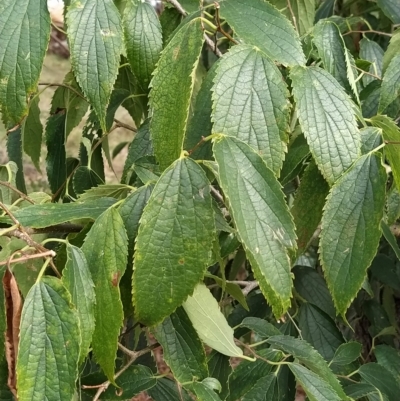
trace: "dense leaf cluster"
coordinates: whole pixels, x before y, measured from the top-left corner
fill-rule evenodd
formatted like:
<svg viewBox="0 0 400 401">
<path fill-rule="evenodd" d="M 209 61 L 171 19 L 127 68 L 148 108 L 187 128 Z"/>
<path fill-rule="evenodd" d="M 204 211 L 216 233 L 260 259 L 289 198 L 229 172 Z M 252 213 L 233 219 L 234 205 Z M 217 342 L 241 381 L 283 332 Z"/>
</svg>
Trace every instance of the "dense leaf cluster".
<svg viewBox="0 0 400 401">
<path fill-rule="evenodd" d="M 168 1 L 159 17 L 150 4 L 139 0 L 65 0 L 65 28 L 70 49 L 72 69 L 61 83 L 49 84 L 38 82 L 50 35 L 51 23 L 46 0 L 1 0 L 0 5 L 0 110 L 7 133 L 8 162 L 0 167 L 0 334 L 0 400 L 128 400 L 144 391 L 155 401 L 198 400 L 293 401 L 303 389 L 310 401 L 373 400 L 397 401 L 400 393 L 399 313 L 400 309 L 400 29 L 400 6 L 397 0 L 359 1 L 274 0 Z M 43 142 L 46 148 L 46 169 L 49 188 L 37 193 L 25 185 L 23 155 L 27 154 L 39 170 Z M 105 182 L 105 170 L 127 145 L 127 155 L 120 182 Z M 56 85 L 43 136 L 39 102 L 42 91 Z M 84 119 L 78 159 L 67 153 L 66 138 Z M 131 143 L 120 142 L 111 153 L 108 137 L 121 126 L 135 133 Z M 121 123 L 114 115 L 121 106 L 128 111 L 134 124 Z M 168 375 L 158 374 L 154 351 L 168 369 Z"/>
</svg>

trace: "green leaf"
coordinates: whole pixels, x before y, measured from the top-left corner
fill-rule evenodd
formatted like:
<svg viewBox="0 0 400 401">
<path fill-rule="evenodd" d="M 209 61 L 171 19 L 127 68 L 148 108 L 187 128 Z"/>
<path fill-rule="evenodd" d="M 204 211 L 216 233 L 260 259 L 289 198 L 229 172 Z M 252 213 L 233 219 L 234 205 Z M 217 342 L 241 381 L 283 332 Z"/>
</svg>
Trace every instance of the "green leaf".
<svg viewBox="0 0 400 401">
<path fill-rule="evenodd" d="M 92 343 L 93 351 L 97 361 L 110 381 L 114 384 L 114 366 L 116 355 L 118 339 L 123 320 L 123 311 L 120 297 L 119 282 L 126 268 L 128 249 L 128 239 L 121 216 L 114 208 L 110 208 L 98 217 L 86 237 L 82 250 L 85 255 L 93 280 L 95 287 L 96 302 L 94 315 L 96 323 Z"/>
<path fill-rule="evenodd" d="M 368 383 L 376 387 L 380 391 L 387 396 L 389 400 L 396 400 L 400 392 L 400 384 L 395 378 L 390 371 L 383 366 L 376 363 L 368 363 L 361 366 L 358 370 L 358 372 L 362 379 Z"/>
<path fill-rule="evenodd" d="M 398 383 L 400 383 L 400 355 L 399 351 L 394 348 L 384 344 L 382 344 L 375 347 L 374 351 L 378 364 L 383 366 L 392 373 Z"/>
<path fill-rule="evenodd" d="M 382 133 L 384 141 L 389 142 L 396 142 L 393 144 L 387 143 L 384 149 L 384 153 L 390 164 L 391 165 L 393 177 L 397 187 L 400 191 L 400 167 L 399 148 L 398 142 L 400 142 L 400 129 L 393 120 L 386 116 L 375 116 L 370 120 L 374 126 L 382 129 Z"/>
<path fill-rule="evenodd" d="M 300 36 L 302 36 L 308 32 L 312 28 L 314 24 L 316 7 L 315 0 L 290 0 L 291 7 L 293 15 L 296 20 L 297 28 L 299 32 Z"/>
<path fill-rule="evenodd" d="M 214 143 L 214 155 L 219 167 L 220 179 L 220 184 L 230 204 L 231 213 L 241 241 L 245 248 L 247 256 L 251 263 L 254 272 L 263 293 L 273 308 L 274 314 L 278 317 L 284 313 L 290 305 L 291 287 L 290 263 L 288 253 L 296 247 L 296 237 L 294 231 L 294 226 L 280 186 L 273 173 L 266 165 L 261 157 L 246 144 L 234 138 L 221 136 Z"/>
<path fill-rule="evenodd" d="M 124 184 L 103 184 L 92 188 L 86 191 L 79 196 L 79 201 L 83 202 L 84 201 L 93 201 L 100 198 L 105 197 L 118 199 L 125 198 L 127 194 L 132 190 L 132 187 Z"/>
<path fill-rule="evenodd" d="M 66 136 L 65 133 L 65 127 L 66 117 L 65 110 L 61 110 L 50 116 L 46 125 L 46 134 L 45 134 L 47 150 L 46 167 L 48 179 L 52 193 L 55 194 L 64 184 L 67 178 L 66 150 L 65 145 Z"/>
<path fill-rule="evenodd" d="M 65 86 L 59 86 L 56 90 L 53 97 L 52 102 L 51 112 L 54 113 L 59 109 L 65 109 L 66 118 L 65 119 L 65 138 L 71 133 L 72 129 L 79 125 L 79 124 L 85 115 L 88 109 L 88 104 L 82 93 L 80 88 L 71 70 L 65 77 L 63 83 Z"/>
<path fill-rule="evenodd" d="M 141 218 L 135 251 L 135 271 L 133 277 L 133 296 L 136 314 L 139 321 L 151 326 L 159 323 L 176 309 L 193 291 L 195 286 L 203 277 L 210 260 L 213 240 L 215 235 L 214 218 L 208 181 L 202 168 L 191 159 L 184 158 L 178 160 L 165 170 L 156 185 Z"/>
<path fill-rule="evenodd" d="M 299 255 L 303 254 L 306 250 L 321 220 L 323 207 L 329 191 L 329 185 L 323 177 L 313 161 L 309 163 L 302 176 L 299 187 L 295 196 L 291 211 L 296 228 L 298 251 Z"/>
<path fill-rule="evenodd" d="M 272 61 L 256 48 L 246 45 L 234 46 L 219 62 L 213 88 L 213 132 L 226 134 L 237 138 L 247 143 L 261 155 L 270 169 L 278 176 L 281 168 L 286 149 L 289 113 L 290 115 L 287 87 L 278 69 Z"/>
<path fill-rule="evenodd" d="M 336 377 L 329 368 L 326 362 L 320 354 L 310 345 L 305 341 L 289 336 L 280 335 L 282 336 L 274 336 L 269 338 L 268 342 L 273 348 L 281 350 L 292 355 L 299 360 L 299 362 L 304 364 L 310 370 L 324 378 L 324 379 L 336 393 L 341 401 L 347 399 Z"/>
<path fill-rule="evenodd" d="M 310 150 L 304 135 L 300 134 L 295 137 L 288 145 L 288 153 L 283 163 L 282 169 L 280 175 L 280 183 L 284 186 L 294 179 L 298 175 L 310 153 Z"/>
<path fill-rule="evenodd" d="M 67 257 L 67 262 L 63 271 L 62 282 L 71 295 L 71 299 L 77 310 L 80 323 L 81 335 L 81 342 L 80 347 L 81 351 L 80 358 L 80 363 L 84 360 L 89 351 L 90 346 L 95 326 L 94 314 L 95 294 L 94 285 L 84 253 L 81 249 L 68 243 L 66 247 Z"/>
<path fill-rule="evenodd" d="M 43 128 L 42 124 L 40 120 L 39 97 L 37 96 L 31 100 L 28 115 L 25 119 L 22 125 L 22 136 L 23 148 L 25 152 L 31 159 L 37 170 L 40 171 L 40 167 L 39 164 L 41 151 Z"/>
<path fill-rule="evenodd" d="M 211 277 L 216 283 L 219 287 L 223 288 L 225 292 L 229 294 L 236 300 L 247 310 L 249 310 L 247 305 L 245 296 L 242 291 L 240 286 L 234 283 L 228 283 L 217 276 L 213 275 L 207 274 L 207 277 Z M 221 257 L 223 257 L 222 254 Z"/>
<path fill-rule="evenodd" d="M 258 318 L 254 317 L 246 317 L 240 325 L 246 327 L 253 331 L 259 336 L 262 338 L 268 338 L 268 337 L 281 334 L 278 328 L 277 328 L 270 323 L 263 319 Z"/>
<path fill-rule="evenodd" d="M 262 378 L 257 381 L 252 389 L 243 397 L 243 401 L 275 401 L 280 399 L 278 392 L 278 379 L 276 374 L 272 373 L 267 376 Z"/>
<path fill-rule="evenodd" d="M 190 384 L 190 386 L 187 386 L 190 390 L 194 392 L 196 396 L 198 401 L 219 401 L 221 400 L 215 391 L 206 386 L 205 384 L 197 382 L 195 382 Z"/>
<path fill-rule="evenodd" d="M 351 302 L 359 291 L 366 276 L 367 269 L 370 265 L 376 253 L 381 236 L 380 223 L 383 216 L 385 200 L 386 172 L 382 164 L 380 155 L 375 154 L 368 154 L 360 157 L 350 170 L 337 181 L 329 193 L 322 218 L 320 242 L 320 257 L 327 283 L 333 298 L 336 309 L 339 314 L 344 315 Z"/>
<path fill-rule="evenodd" d="M 366 154 L 371 151 L 373 150 L 377 147 L 382 143 L 382 133 L 381 129 L 373 127 L 365 127 L 367 128 L 363 128 L 360 130 L 361 140 L 361 152 L 362 154 Z"/>
<path fill-rule="evenodd" d="M 324 66 L 324 69 L 330 73 L 341 84 L 344 89 L 349 90 L 350 88 L 349 81 L 347 75 L 347 66 L 345 54 L 346 50 L 343 38 L 337 25 L 333 21 L 322 20 L 316 25 L 313 31 L 314 35 L 313 41 L 318 50 L 318 54 Z"/>
<path fill-rule="evenodd" d="M 71 401 L 75 391 L 75 384 L 78 374 L 78 362 L 80 350 L 80 330 L 78 316 L 71 303 L 71 297 L 59 279 L 52 277 L 45 277 L 33 286 L 26 297 L 21 316 L 20 339 L 17 363 L 18 391 L 18 399 L 22 401 L 39 400 L 50 400 Z"/>
<path fill-rule="evenodd" d="M 360 41 L 360 50 L 359 54 L 360 58 L 371 62 L 371 66 L 366 71 L 377 76 L 380 77 L 382 76 L 382 68 L 384 51 L 382 49 L 379 44 L 369 39 L 365 37 Z M 373 81 L 377 79 L 369 75 L 365 74 L 363 77 L 364 86 L 366 86 Z"/>
<path fill-rule="evenodd" d="M 353 341 L 347 343 L 341 344 L 337 349 L 332 359 L 331 364 L 334 364 L 344 366 L 348 365 L 360 357 L 362 349 L 362 344 Z"/>
<path fill-rule="evenodd" d="M 304 303 L 300 307 L 298 319 L 298 323 L 302 334 L 303 339 L 309 343 L 328 361 L 332 359 L 338 347 L 344 342 L 343 337 L 333 320 L 316 306 L 308 303 Z"/>
<path fill-rule="evenodd" d="M 149 85 L 151 79 L 151 75 L 154 69 L 163 45 L 162 38 L 162 29 L 157 15 L 154 9 L 149 3 L 133 0 L 127 2 L 123 16 L 123 21 L 125 40 L 125 44 L 127 51 L 127 57 L 133 72 L 145 92 Z"/>
<path fill-rule="evenodd" d="M 392 59 L 400 53 L 399 51 L 400 39 L 400 29 L 397 29 L 393 34 L 393 35 L 390 40 L 389 44 L 386 50 L 383 58 L 382 73 L 386 73 L 385 72 Z"/>
<path fill-rule="evenodd" d="M 213 125 L 211 120 L 212 106 L 212 92 L 211 90 L 213 86 L 217 67 L 220 63 L 216 62 L 208 72 L 202 83 L 199 91 L 196 97 L 193 109 L 193 113 L 187 124 L 184 147 L 188 151 L 194 149 L 190 156 L 195 159 L 206 160 L 211 159 L 212 152 L 211 145 L 211 141 L 205 142 L 195 149 L 195 146 L 201 141 L 202 137 L 206 137 L 212 133 L 212 127 Z"/>
<path fill-rule="evenodd" d="M 6 164 L 0 166 L 0 181 L 4 181 L 9 183 L 15 187 L 16 185 L 16 176 L 18 169 L 16 163 L 10 161 Z M 16 199 L 16 192 L 11 189 L 3 185 L 0 185 L 0 201 L 7 205 L 11 205 Z"/>
<path fill-rule="evenodd" d="M 220 310 L 216 300 L 208 289 L 204 284 L 198 284 L 193 293 L 183 304 L 183 306 L 197 333 L 203 342 L 215 350 L 227 356 L 242 357 L 243 353 L 241 349 L 234 344 L 233 330 L 228 324 L 224 316 Z"/>
<path fill-rule="evenodd" d="M 369 384 L 365 383 L 355 383 L 357 384 L 352 384 L 345 387 L 344 389 L 347 395 L 355 400 L 378 393 L 379 390 L 375 387 Z"/>
<path fill-rule="evenodd" d="M 5 333 L 7 326 L 6 319 L 5 298 L 3 282 L 3 278 L 6 267 L 7 266 L 3 266 L 1 267 L 0 268 L 0 284 L 1 282 L 0 289 L 0 335 L 2 340 L 0 344 L 0 363 L 2 362 L 5 354 L 5 342 L 4 344 Z M 0 396 L 3 383 L 1 381 L 0 383 Z M 3 251 L 3 247 L 2 245 L 2 249 Z M 1 396 L 0 399 L 1 401 Z"/>
<path fill-rule="evenodd" d="M 313 268 L 302 266 L 294 266 L 293 272 L 295 277 L 294 284 L 297 293 L 308 302 L 318 307 L 332 318 L 334 319 L 336 315 L 334 305 L 330 294 L 326 284 L 322 276 Z"/>
<path fill-rule="evenodd" d="M 382 220 L 381 222 L 381 226 L 382 232 L 386 240 L 392 248 L 396 255 L 399 260 L 400 260 L 400 248 L 397 242 L 397 240 L 393 233 L 391 231 L 389 226 Z"/>
<path fill-rule="evenodd" d="M 197 66 L 199 57 L 204 40 L 202 31 L 200 18 L 196 18 L 185 25 L 178 31 L 163 51 L 151 82 L 150 105 L 153 114 L 150 124 L 150 130 L 155 154 L 163 170 L 181 155 L 183 147 L 184 136 L 187 126 L 189 107 L 193 93 L 194 79 L 194 72 Z"/>
<path fill-rule="evenodd" d="M 172 380 L 166 378 L 158 379 L 156 385 L 147 391 L 150 396 L 155 400 L 160 401 L 175 401 L 179 400 L 186 401 L 192 401 L 192 398 L 188 394 L 185 389 L 180 388 L 178 389 L 176 382 Z"/>
<path fill-rule="evenodd" d="M 232 368 L 230 364 L 230 358 L 227 356 L 215 351 L 212 351 L 208 358 L 208 368 L 210 376 L 216 378 L 220 383 L 222 387 L 220 393 L 221 399 L 225 399 L 229 391 L 229 378 L 232 373 Z"/>
<path fill-rule="evenodd" d="M 71 61 L 76 78 L 83 92 L 94 109 L 100 121 L 102 129 L 106 132 L 106 109 L 109 102 L 113 86 L 117 77 L 121 52 L 123 48 L 121 18 L 117 9 L 112 0 L 72 0 L 67 12 L 68 35 L 71 52 Z"/>
<path fill-rule="evenodd" d="M 222 17 L 226 19 L 228 23 L 242 40 L 251 45 L 257 46 L 260 50 L 267 54 L 270 58 L 286 66 L 305 65 L 305 57 L 302 51 L 298 35 L 289 21 L 274 7 L 267 2 L 262 0 L 229 0 L 220 3 Z M 248 21 L 252 21 L 251 25 Z"/>
<path fill-rule="evenodd" d="M 387 222 L 389 225 L 393 224 L 396 220 L 400 218 L 400 192 L 395 185 L 391 188 L 391 189 L 388 195 L 387 200 Z"/>
<path fill-rule="evenodd" d="M 312 153 L 318 166 L 328 183 L 333 184 L 340 176 L 359 156 L 360 140 L 355 117 L 352 111 L 352 104 L 337 81 L 327 72 L 318 67 L 294 67 L 291 71 L 290 75 L 293 87 L 293 93 L 298 109 L 299 121 Z"/>
<path fill-rule="evenodd" d="M 101 394 L 101 400 L 108 401 L 115 401 L 130 400 L 135 396 L 142 392 L 150 389 L 155 386 L 157 382 L 152 372 L 148 367 L 140 365 L 133 365 L 129 367 L 116 379 L 116 383 L 119 389 L 114 388 L 113 386 L 109 386 L 107 390 Z M 98 389 L 85 389 L 84 393 L 90 396 L 90 400 L 94 397 Z"/>
<path fill-rule="evenodd" d="M 380 98 L 378 112 L 381 113 L 400 95 L 400 71 L 399 67 L 400 61 L 400 55 L 396 55 L 391 61 L 387 68 L 383 77 L 380 95 Z"/>
<path fill-rule="evenodd" d="M 377 3 L 387 17 L 395 24 L 400 24 L 400 5 L 397 0 L 377 0 Z"/>
<path fill-rule="evenodd" d="M 129 242 L 129 251 L 133 252 L 135 238 L 136 238 L 139 226 L 139 221 L 142 215 L 144 207 L 145 207 L 150 197 L 150 195 L 153 189 L 153 185 L 146 185 L 141 187 L 136 190 L 125 199 L 119 208 L 119 212 L 121 216 L 124 223 L 128 238 Z"/>
<path fill-rule="evenodd" d="M 28 112 L 27 102 L 30 96 L 36 91 L 42 65 L 47 48 L 50 35 L 50 17 L 46 0 L 39 0 L 35 2 L 28 0 L 3 0 L 0 6 L 0 34 L 2 41 L 0 49 L 0 102 L 3 119 L 11 124 L 20 123 L 22 119 Z"/>
<path fill-rule="evenodd" d="M 28 226 L 34 228 L 42 228 L 67 222 L 76 219 L 81 219 L 86 218 L 94 220 L 102 213 L 116 202 L 116 200 L 112 198 L 102 198 L 95 201 L 67 203 L 61 204 L 42 204 L 34 205 L 15 211 L 14 215 L 23 226 Z"/>
<path fill-rule="evenodd" d="M 87 166 L 81 166 L 76 169 L 73 178 L 73 187 L 74 191 L 78 196 L 91 189 L 104 184 L 104 182 L 94 170 Z"/>
<path fill-rule="evenodd" d="M 10 162 L 14 162 L 17 167 L 15 178 L 16 186 L 19 190 L 25 193 L 27 192 L 26 189 L 24 172 L 23 159 L 22 140 L 21 127 L 18 127 L 15 131 L 8 132 L 7 139 L 7 151 L 8 157 Z"/>
<path fill-rule="evenodd" d="M 290 369 L 294 374 L 298 382 L 299 382 L 306 393 L 310 401 L 340 401 L 348 397 L 343 398 L 339 397 L 332 387 L 319 375 L 311 371 L 299 364 L 295 363 L 290 363 L 289 366 Z"/>
<path fill-rule="evenodd" d="M 163 347 L 163 358 L 170 368 L 176 380 L 182 383 L 194 381 L 200 381 L 208 376 L 208 372 L 205 352 L 202 344 L 186 313 L 182 308 L 178 308 L 175 312 L 165 319 L 161 324 L 154 327 L 152 331 L 157 340 Z"/>
</svg>

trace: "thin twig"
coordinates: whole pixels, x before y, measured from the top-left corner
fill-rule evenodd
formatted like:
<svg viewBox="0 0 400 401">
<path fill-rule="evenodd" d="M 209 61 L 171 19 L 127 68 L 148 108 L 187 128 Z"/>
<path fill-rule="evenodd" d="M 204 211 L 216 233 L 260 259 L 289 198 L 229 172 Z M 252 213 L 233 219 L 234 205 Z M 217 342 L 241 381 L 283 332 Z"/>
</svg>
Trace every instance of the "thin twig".
<svg viewBox="0 0 400 401">
<path fill-rule="evenodd" d="M 212 194 L 218 201 L 224 203 L 224 199 L 223 197 L 218 190 L 216 190 L 211 184 L 210 189 L 210 190 Z"/>
<path fill-rule="evenodd" d="M 363 73 L 363 74 L 371 76 L 375 78 L 375 79 L 382 80 L 382 78 L 377 75 L 374 74 L 366 71 L 356 66 L 355 67 L 355 68 Z"/>
<path fill-rule="evenodd" d="M 187 16 L 187 13 L 182 6 L 177 0 L 167 0 L 167 2 L 168 2 L 174 6 L 174 8 L 176 8 L 178 12 L 184 16 Z"/>
<path fill-rule="evenodd" d="M 0 181 L 0 185 L 4 186 L 12 190 L 17 193 L 20 197 L 32 204 L 35 204 L 35 202 L 28 196 L 19 190 L 8 182 L 4 181 Z"/>
<path fill-rule="evenodd" d="M 364 30 L 366 31 L 358 30 L 350 30 L 350 31 L 343 34 L 343 36 L 350 35 L 348 34 L 355 33 L 373 33 L 381 35 L 383 35 L 391 37 L 393 36 L 392 34 L 380 31 L 372 30 Z"/>
<path fill-rule="evenodd" d="M 225 31 L 224 30 L 221 25 L 220 21 L 220 17 L 219 13 L 220 7 L 219 3 L 215 1 L 214 3 L 215 9 L 215 18 L 217 29 L 218 33 L 219 32 L 227 38 L 227 39 L 236 44 L 240 43 L 239 42 L 235 40 L 232 36 Z"/>
<path fill-rule="evenodd" d="M 15 263 L 26 262 L 26 261 L 39 258 L 54 257 L 56 256 L 55 252 L 51 250 L 45 252 L 27 255 L 22 256 L 18 258 L 12 259 L 14 258 L 9 258 L 5 261 L 0 262 L 0 266 L 8 265 Z"/>
<path fill-rule="evenodd" d="M 293 21 L 294 26 L 297 32 L 299 33 L 299 32 L 297 24 L 296 18 L 293 11 L 290 0 L 287 0 L 287 5 Z"/>
<path fill-rule="evenodd" d="M 190 155 L 199 147 L 206 141 L 204 141 L 205 137 L 203 136 L 202 136 L 200 141 L 191 149 L 188 152 L 189 156 Z"/>
<path fill-rule="evenodd" d="M 124 352 L 131 357 L 129 361 L 114 375 L 114 380 L 124 373 L 135 361 L 139 357 L 161 346 L 157 343 L 142 350 L 136 351 L 132 351 L 128 349 L 120 344 L 118 344 L 119 348 Z M 89 389 L 98 388 L 98 389 L 92 401 L 98 401 L 102 393 L 105 392 L 112 382 L 108 380 L 103 383 L 99 385 L 95 386 L 88 386 L 82 385 L 82 389 Z"/>
<path fill-rule="evenodd" d="M 245 287 L 242 290 L 242 292 L 245 296 L 249 294 L 254 289 L 259 287 L 259 285 L 258 281 L 230 281 L 228 280 L 225 282 L 235 284 Z"/>
<path fill-rule="evenodd" d="M 114 117 L 114 122 L 116 123 L 118 127 L 121 127 L 129 130 L 136 133 L 137 131 L 137 129 L 127 124 L 126 124 L 115 118 Z"/>
<path fill-rule="evenodd" d="M 85 97 L 72 87 L 68 85 L 64 84 L 56 83 L 49 83 L 41 82 L 37 85 L 41 86 L 45 86 L 49 87 L 53 86 L 60 87 L 64 87 L 70 90 L 76 94 L 78 96 L 85 100 L 86 100 Z"/>
</svg>

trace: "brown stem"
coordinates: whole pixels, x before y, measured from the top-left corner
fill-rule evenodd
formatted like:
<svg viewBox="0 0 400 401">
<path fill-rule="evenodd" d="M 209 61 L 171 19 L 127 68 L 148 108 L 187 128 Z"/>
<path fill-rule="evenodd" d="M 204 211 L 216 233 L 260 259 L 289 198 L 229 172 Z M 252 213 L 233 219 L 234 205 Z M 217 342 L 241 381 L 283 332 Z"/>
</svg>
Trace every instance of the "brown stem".
<svg viewBox="0 0 400 401">
<path fill-rule="evenodd" d="M 189 149 L 188 153 L 190 156 L 197 148 L 201 146 L 204 142 L 205 137 L 203 136 L 202 136 L 200 141 L 190 150 Z"/>
<path fill-rule="evenodd" d="M 116 123 L 118 127 L 121 127 L 129 130 L 136 133 L 137 131 L 137 129 L 116 119 L 117 118 L 114 118 L 114 122 Z"/>
<path fill-rule="evenodd" d="M 64 87 L 70 90 L 76 94 L 78 96 L 85 100 L 86 100 L 85 97 L 72 87 L 68 85 L 64 84 L 56 83 L 47 83 L 41 82 L 37 85 L 42 86 L 46 86 L 50 87 L 53 86 L 60 87 Z"/>
<path fill-rule="evenodd" d="M 287 5 L 293 21 L 294 26 L 297 32 L 299 33 L 299 32 L 297 24 L 296 18 L 293 11 L 290 0 L 287 0 Z"/>
<path fill-rule="evenodd" d="M 372 30 L 364 30 L 366 31 L 358 30 L 350 30 L 350 31 L 343 34 L 343 36 L 350 35 L 348 34 L 355 33 L 373 33 L 387 36 L 391 37 L 393 36 L 392 34 L 380 31 Z"/>
<path fill-rule="evenodd" d="M 9 258 L 5 261 L 0 262 L 0 266 L 8 265 L 15 263 L 26 262 L 26 261 L 39 258 L 54 257 L 56 256 L 55 252 L 51 250 L 45 252 L 28 255 L 25 255 L 21 257 L 13 259 L 12 257 Z"/>
<path fill-rule="evenodd" d="M 219 3 L 215 1 L 214 3 L 215 9 L 215 18 L 217 29 L 217 31 L 221 33 L 223 35 L 230 41 L 236 44 L 240 43 L 239 42 L 235 40 L 232 36 L 223 29 L 220 22 L 220 15 L 219 13 L 220 7 Z"/>
<path fill-rule="evenodd" d="M 18 194 L 21 198 L 33 204 L 35 203 L 31 198 L 19 190 L 9 183 L 5 181 L 0 181 L 0 185 L 4 186 L 12 190 Z"/>
</svg>

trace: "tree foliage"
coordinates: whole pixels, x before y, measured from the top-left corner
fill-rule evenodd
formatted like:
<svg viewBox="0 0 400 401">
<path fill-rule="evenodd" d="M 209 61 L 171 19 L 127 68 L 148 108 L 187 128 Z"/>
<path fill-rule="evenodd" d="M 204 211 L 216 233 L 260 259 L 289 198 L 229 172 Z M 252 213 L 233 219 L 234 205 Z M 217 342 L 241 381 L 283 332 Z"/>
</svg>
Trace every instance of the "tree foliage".
<svg viewBox="0 0 400 401">
<path fill-rule="evenodd" d="M 39 81 L 51 29 L 46 0 L 3 0 L 0 4 L 0 111 L 7 134 L 8 161 L 0 167 L 0 400 L 128 400 L 144 391 L 156 401 L 196 400 L 205 401 L 293 401 L 300 386 L 310 401 L 369 400 L 397 401 L 400 393 L 400 246 L 400 30 L 400 8 L 396 0 L 357 1 L 274 0 L 166 1 L 161 16 L 146 2 L 138 0 L 66 0 L 65 27 L 71 54 L 72 68 L 55 90 L 46 125 L 42 127 L 40 97 L 49 86 Z M 25 183 L 27 157 L 40 171 L 42 147 L 46 150 L 45 167 L 49 186 L 39 193 Z M 105 167 L 128 146 L 122 178 L 106 180 Z M 66 145 L 68 136 L 82 121 L 79 159 L 71 156 Z M 108 138 L 121 126 L 135 134 L 130 144 L 121 141 L 111 153 Z M 161 350 L 169 375 L 160 375 L 153 354 Z M 134 123 L 124 124 L 114 117 L 117 109 L 126 108 Z"/>
</svg>

